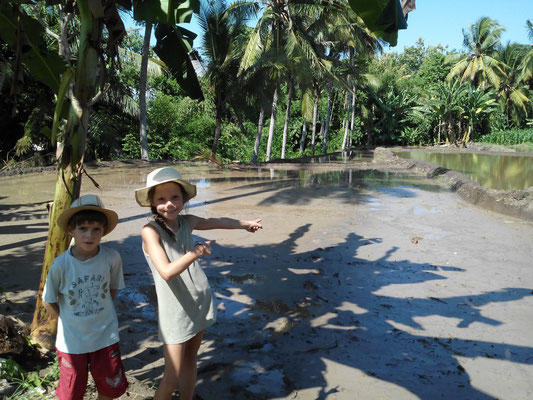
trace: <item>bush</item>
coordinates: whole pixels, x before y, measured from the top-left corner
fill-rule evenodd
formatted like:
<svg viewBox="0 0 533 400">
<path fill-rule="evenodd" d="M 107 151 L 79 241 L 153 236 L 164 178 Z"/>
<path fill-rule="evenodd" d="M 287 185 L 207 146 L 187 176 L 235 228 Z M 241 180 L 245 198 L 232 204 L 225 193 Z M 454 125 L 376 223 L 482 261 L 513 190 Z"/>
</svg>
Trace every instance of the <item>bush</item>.
<svg viewBox="0 0 533 400">
<path fill-rule="evenodd" d="M 149 130 L 148 139 L 150 158 L 155 159 L 169 159 L 190 160 L 205 152 L 206 147 L 210 149 L 215 127 L 215 121 L 214 116 L 207 104 L 187 97 L 177 98 L 164 94 L 159 94 L 150 102 L 148 114 L 149 120 Z M 126 143 L 129 153 L 134 155 L 135 151 L 131 143 L 133 137 L 129 137 Z"/>
</svg>

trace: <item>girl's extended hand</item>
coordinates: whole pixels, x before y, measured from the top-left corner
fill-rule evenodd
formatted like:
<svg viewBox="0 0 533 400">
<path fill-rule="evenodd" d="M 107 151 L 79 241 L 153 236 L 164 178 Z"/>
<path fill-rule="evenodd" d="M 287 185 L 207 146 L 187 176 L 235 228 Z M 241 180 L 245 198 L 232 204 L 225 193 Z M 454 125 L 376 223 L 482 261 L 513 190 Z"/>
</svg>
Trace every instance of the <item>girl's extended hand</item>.
<svg viewBox="0 0 533 400">
<path fill-rule="evenodd" d="M 243 221 L 244 223 L 245 229 L 249 232 L 254 233 L 258 230 L 263 228 L 261 223 L 262 219 L 255 219 L 257 220 Z"/>
<path fill-rule="evenodd" d="M 198 258 L 203 256 L 208 258 L 211 254 L 211 245 L 217 241 L 215 240 L 210 240 L 203 242 L 199 242 L 194 245 L 193 251 L 197 254 Z"/>
</svg>

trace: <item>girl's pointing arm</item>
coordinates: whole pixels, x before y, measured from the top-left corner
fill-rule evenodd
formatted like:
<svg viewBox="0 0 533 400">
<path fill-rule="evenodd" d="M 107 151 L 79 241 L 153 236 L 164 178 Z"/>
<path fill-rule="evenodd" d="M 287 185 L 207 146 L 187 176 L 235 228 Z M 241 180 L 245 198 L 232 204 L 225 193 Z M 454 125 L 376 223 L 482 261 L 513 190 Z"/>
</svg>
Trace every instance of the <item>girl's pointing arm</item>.
<svg viewBox="0 0 533 400">
<path fill-rule="evenodd" d="M 170 261 L 164 249 L 160 243 L 160 237 L 157 231 L 152 227 L 148 225 L 142 229 L 141 235 L 143 242 L 143 246 L 146 252 L 150 257 L 155 267 L 163 279 L 170 280 L 177 276 L 189 267 L 192 263 L 203 255 L 206 255 L 204 246 L 197 245 L 191 250 L 179 258 L 171 262 Z"/>
</svg>

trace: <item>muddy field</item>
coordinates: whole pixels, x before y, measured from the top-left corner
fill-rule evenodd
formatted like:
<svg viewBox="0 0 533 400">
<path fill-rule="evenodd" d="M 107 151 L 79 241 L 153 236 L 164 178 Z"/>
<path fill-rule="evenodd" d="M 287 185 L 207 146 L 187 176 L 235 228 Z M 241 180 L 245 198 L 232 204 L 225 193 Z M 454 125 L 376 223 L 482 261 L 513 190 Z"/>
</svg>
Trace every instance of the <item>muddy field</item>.
<svg viewBox="0 0 533 400">
<path fill-rule="evenodd" d="M 197 215 L 263 219 L 264 229 L 254 235 L 239 231 L 203 231 L 198 239 L 217 239 L 212 256 L 202 261 L 218 302 L 218 322 L 208 330 L 199 355 L 199 380 L 196 392 L 205 400 L 246 399 L 527 399 L 533 397 L 533 319 L 531 313 L 533 306 L 533 226 L 530 219 L 493 212 L 461 192 L 459 181 L 424 164 L 404 163 L 386 156 L 351 165 L 275 164 L 254 168 L 243 166 L 222 169 L 202 164 L 175 164 L 185 177 L 196 182 L 199 194 L 188 211 Z M 149 217 L 134 201 L 133 189 L 144 186 L 145 175 L 159 164 L 124 163 L 89 168 L 89 173 L 101 185 L 98 191 L 86 178 L 81 193 L 97 193 L 121 218 L 118 226 L 104 241 L 119 251 L 123 258 L 127 289 L 120 292 L 117 300 L 124 360 L 132 385 L 128 399 L 149 399 L 162 373 L 162 353 L 157 337 L 154 294 L 150 273 L 141 252 L 139 231 Z M 0 178 L 3 189 L 0 199 L 0 285 L 11 303 L 0 303 L 0 313 L 18 315 L 24 322 L 31 322 L 48 224 L 45 203 L 51 200 L 56 175 L 53 171 Z M 527 211 L 531 205 L 524 200 L 518 208 Z"/>
</svg>

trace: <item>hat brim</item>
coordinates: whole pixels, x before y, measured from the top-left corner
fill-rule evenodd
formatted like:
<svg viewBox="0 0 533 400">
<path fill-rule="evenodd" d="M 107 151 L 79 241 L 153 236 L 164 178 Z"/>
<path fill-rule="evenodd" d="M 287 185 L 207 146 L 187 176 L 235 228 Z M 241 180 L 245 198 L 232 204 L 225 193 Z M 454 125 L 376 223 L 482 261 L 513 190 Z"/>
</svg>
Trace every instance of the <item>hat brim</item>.
<svg viewBox="0 0 533 400">
<path fill-rule="evenodd" d="M 158 182 L 144 188 L 138 189 L 135 191 L 135 195 L 136 201 L 140 206 L 145 207 L 150 207 L 151 203 L 148 194 L 151 189 L 156 186 L 163 184 L 163 183 L 174 182 L 182 186 L 186 193 L 188 197 L 187 201 L 188 201 L 197 195 L 196 186 L 189 183 L 183 180 L 177 179 L 169 179 L 159 182 Z"/>
<path fill-rule="evenodd" d="M 70 208 L 63 211 L 59 216 L 57 220 L 57 224 L 64 232 L 68 233 L 69 231 L 68 223 L 74 214 L 86 210 L 91 210 L 99 212 L 105 215 L 107 219 L 107 224 L 105 227 L 103 235 L 104 236 L 111 232 L 115 228 L 118 223 L 118 214 L 111 210 L 96 206 L 85 205 L 87 206 L 82 206 Z"/>
</svg>

